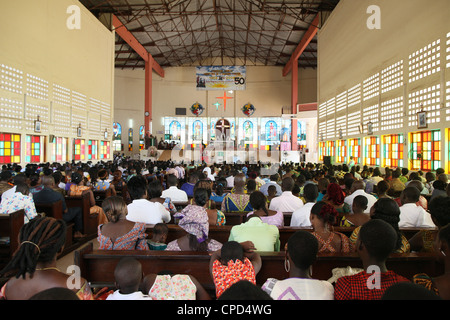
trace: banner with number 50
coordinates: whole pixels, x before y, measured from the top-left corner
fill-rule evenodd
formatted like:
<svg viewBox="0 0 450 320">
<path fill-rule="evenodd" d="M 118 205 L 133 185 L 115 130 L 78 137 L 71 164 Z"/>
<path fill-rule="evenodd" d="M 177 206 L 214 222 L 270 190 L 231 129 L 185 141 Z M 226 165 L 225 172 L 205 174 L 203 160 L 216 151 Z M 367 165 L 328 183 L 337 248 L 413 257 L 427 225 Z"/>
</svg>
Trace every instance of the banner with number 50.
<svg viewBox="0 0 450 320">
<path fill-rule="evenodd" d="M 197 90 L 245 90 L 246 82 L 246 66 L 196 66 L 196 86 Z"/>
</svg>

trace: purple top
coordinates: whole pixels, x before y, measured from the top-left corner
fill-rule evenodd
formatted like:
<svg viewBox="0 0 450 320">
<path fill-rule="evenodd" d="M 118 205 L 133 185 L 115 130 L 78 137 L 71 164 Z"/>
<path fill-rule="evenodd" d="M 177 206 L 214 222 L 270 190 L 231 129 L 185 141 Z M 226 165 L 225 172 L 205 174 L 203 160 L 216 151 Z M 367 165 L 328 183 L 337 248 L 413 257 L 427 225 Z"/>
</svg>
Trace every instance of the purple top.
<svg viewBox="0 0 450 320">
<path fill-rule="evenodd" d="M 265 223 L 279 227 L 283 227 L 284 225 L 284 216 L 282 212 L 280 211 L 276 211 L 278 212 L 274 215 L 268 216 L 260 216 L 261 220 Z M 247 217 L 253 214 L 253 211 L 247 214 Z"/>
</svg>

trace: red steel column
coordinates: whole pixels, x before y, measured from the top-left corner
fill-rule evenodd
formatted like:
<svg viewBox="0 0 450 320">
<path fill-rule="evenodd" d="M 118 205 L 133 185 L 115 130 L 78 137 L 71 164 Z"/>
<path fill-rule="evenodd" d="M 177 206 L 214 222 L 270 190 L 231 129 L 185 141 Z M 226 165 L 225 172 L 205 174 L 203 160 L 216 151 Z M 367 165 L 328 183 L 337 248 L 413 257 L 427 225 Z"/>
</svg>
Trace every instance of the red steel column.
<svg viewBox="0 0 450 320">
<path fill-rule="evenodd" d="M 297 114 L 298 92 L 298 59 L 297 59 L 293 61 L 291 72 L 292 79 L 291 82 L 291 114 L 295 115 Z M 298 149 L 297 144 L 297 120 L 296 118 L 291 120 L 292 121 L 291 132 L 291 150 L 295 151 Z"/>
<path fill-rule="evenodd" d="M 147 133 L 151 134 L 153 132 L 150 132 L 151 128 L 152 116 L 152 86 L 153 62 L 153 58 L 148 53 L 148 59 L 145 63 L 145 110 L 144 119 L 145 133 Z"/>
</svg>

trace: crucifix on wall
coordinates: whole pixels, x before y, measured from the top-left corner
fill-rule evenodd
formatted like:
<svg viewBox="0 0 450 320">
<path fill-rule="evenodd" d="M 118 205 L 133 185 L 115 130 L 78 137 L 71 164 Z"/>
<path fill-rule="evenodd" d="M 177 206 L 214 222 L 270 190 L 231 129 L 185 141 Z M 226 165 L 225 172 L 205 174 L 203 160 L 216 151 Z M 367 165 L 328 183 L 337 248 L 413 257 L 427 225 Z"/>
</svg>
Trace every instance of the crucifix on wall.
<svg viewBox="0 0 450 320">
<path fill-rule="evenodd" d="M 224 111 L 226 111 L 226 104 L 228 99 L 233 99 L 233 97 L 227 97 L 226 94 L 226 90 L 224 93 L 224 96 L 220 97 L 215 97 L 218 99 L 222 99 L 223 101 L 224 107 Z"/>
</svg>

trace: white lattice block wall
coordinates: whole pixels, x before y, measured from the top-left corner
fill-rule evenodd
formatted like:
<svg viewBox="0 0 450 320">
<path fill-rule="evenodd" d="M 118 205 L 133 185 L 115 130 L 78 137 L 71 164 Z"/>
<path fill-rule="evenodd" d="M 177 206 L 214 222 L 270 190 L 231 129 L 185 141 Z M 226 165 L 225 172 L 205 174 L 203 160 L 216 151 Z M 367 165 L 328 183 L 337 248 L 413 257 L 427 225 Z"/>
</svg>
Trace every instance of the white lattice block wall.
<svg viewBox="0 0 450 320">
<path fill-rule="evenodd" d="M 404 73 L 403 70 L 404 66 L 403 65 L 403 59 L 386 68 L 381 71 L 381 93 L 385 93 L 400 87 L 403 86 Z"/>
<path fill-rule="evenodd" d="M 363 81 L 363 101 L 366 101 L 372 98 L 379 96 L 380 92 L 380 73 L 376 73 L 367 79 Z"/>
<path fill-rule="evenodd" d="M 440 72 L 440 39 L 438 39 L 424 47 L 412 53 L 409 57 L 409 83 L 413 82 L 439 72 Z"/>
<path fill-rule="evenodd" d="M 417 125 L 417 112 L 422 110 L 427 112 L 427 123 L 430 124 L 440 122 L 441 118 L 440 93 L 440 85 L 438 84 L 432 86 L 414 91 L 409 93 L 408 98 L 408 125 L 413 127 Z"/>
<path fill-rule="evenodd" d="M 391 99 L 390 99 L 381 103 L 380 113 L 381 123 L 381 131 L 388 130 L 397 129 L 403 127 L 404 105 L 403 96 Z"/>
<path fill-rule="evenodd" d="M 24 86 L 24 76 L 23 71 L 7 65 L 1 64 L 0 79 L 0 88 L 4 90 L 19 94 L 23 94 Z"/>
</svg>

